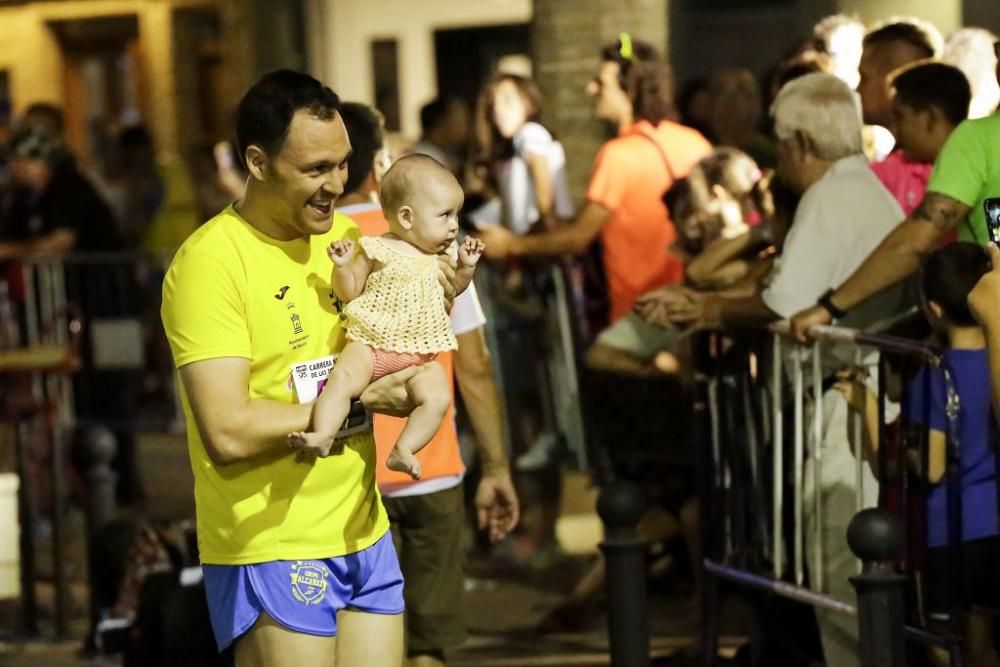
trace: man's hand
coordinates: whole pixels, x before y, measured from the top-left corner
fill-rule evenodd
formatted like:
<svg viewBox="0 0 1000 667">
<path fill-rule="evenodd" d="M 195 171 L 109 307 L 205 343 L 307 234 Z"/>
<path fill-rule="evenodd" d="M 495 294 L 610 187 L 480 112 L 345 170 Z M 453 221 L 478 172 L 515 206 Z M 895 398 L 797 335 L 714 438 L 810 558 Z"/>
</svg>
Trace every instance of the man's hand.
<svg viewBox="0 0 1000 667">
<path fill-rule="evenodd" d="M 484 471 L 475 496 L 475 503 L 478 525 L 481 530 L 488 530 L 491 542 L 498 542 L 515 528 L 519 519 L 519 502 L 508 469 L 504 468 L 493 471 Z"/>
<path fill-rule="evenodd" d="M 471 236 L 467 236 L 458 248 L 458 258 L 459 264 L 463 267 L 475 267 L 485 250 L 486 246 L 482 240 Z"/>
<path fill-rule="evenodd" d="M 988 247 L 993 269 L 982 276 L 968 296 L 968 304 L 973 315 L 983 328 L 996 330 L 1000 325 L 1000 248 L 991 242 Z"/>
<path fill-rule="evenodd" d="M 829 325 L 832 321 L 832 315 L 823 307 L 818 305 L 807 309 L 795 315 L 790 322 L 790 334 L 791 338 L 800 343 L 809 343 L 811 339 L 809 338 L 808 331 L 812 326 L 821 325 Z"/>
<path fill-rule="evenodd" d="M 497 260 L 507 259 L 512 253 L 512 247 L 515 241 L 515 236 L 507 229 L 499 225 L 480 225 L 476 227 L 480 238 L 485 244 L 484 254 L 488 259 Z"/>
<path fill-rule="evenodd" d="M 335 266 L 340 267 L 348 265 L 354 257 L 354 253 L 355 243 L 350 239 L 341 239 L 331 243 L 328 249 L 328 254 Z"/>
<path fill-rule="evenodd" d="M 416 405 L 407 390 L 406 383 L 411 377 L 421 370 L 419 366 L 410 366 L 397 372 L 383 377 L 369 385 L 360 396 L 360 400 L 367 410 L 398 417 L 407 417 Z"/>
<path fill-rule="evenodd" d="M 681 286 L 669 285 L 649 292 L 641 296 L 635 304 L 635 310 L 640 317 L 651 324 L 665 328 L 677 325 L 689 324 L 701 319 L 704 302 L 704 294 Z"/>
</svg>

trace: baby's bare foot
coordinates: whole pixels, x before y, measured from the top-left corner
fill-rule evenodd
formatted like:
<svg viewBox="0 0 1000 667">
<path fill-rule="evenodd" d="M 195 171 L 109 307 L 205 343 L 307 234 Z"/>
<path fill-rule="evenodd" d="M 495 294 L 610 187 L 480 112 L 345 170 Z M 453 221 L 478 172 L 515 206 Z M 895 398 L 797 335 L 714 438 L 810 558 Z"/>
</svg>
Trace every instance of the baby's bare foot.
<svg viewBox="0 0 1000 667">
<path fill-rule="evenodd" d="M 420 479 L 422 473 L 420 461 L 413 454 L 398 447 L 394 447 L 387 459 L 386 464 L 389 469 L 395 471 L 409 474 L 415 480 Z"/>
<path fill-rule="evenodd" d="M 317 433 L 311 432 L 293 432 L 288 435 L 287 440 L 289 448 L 301 450 L 303 452 L 309 452 L 320 457 L 324 457 L 329 454 L 334 443 L 334 438 Z"/>
</svg>

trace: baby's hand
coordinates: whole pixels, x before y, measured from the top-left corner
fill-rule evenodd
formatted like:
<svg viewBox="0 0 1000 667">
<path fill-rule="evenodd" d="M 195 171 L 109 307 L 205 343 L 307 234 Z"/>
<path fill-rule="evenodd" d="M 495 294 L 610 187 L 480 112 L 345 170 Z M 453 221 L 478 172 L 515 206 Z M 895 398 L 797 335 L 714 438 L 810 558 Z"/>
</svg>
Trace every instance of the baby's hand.
<svg viewBox="0 0 1000 667">
<path fill-rule="evenodd" d="M 485 243 L 481 240 L 471 236 L 467 236 L 459 247 L 458 252 L 459 263 L 464 267 L 474 267 L 480 259 L 485 249 Z"/>
<path fill-rule="evenodd" d="M 331 243 L 328 249 L 328 254 L 331 260 L 336 266 L 341 267 L 345 266 L 350 263 L 354 256 L 354 242 L 349 239 L 342 239 Z"/>
</svg>

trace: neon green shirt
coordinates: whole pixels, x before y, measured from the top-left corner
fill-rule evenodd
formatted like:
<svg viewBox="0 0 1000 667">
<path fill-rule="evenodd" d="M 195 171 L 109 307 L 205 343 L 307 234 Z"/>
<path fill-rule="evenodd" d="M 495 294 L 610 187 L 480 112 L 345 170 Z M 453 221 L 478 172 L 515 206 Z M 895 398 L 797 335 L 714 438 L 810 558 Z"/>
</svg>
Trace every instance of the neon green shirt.
<svg viewBox="0 0 1000 667">
<path fill-rule="evenodd" d="M 971 207 L 968 219 L 961 224 L 958 230 L 960 240 L 986 245 L 989 241 L 983 204 L 984 200 L 991 197 L 1000 197 L 1000 113 L 984 118 L 964 121 L 956 128 L 947 141 L 936 161 L 926 190 L 947 196 Z"/>
</svg>

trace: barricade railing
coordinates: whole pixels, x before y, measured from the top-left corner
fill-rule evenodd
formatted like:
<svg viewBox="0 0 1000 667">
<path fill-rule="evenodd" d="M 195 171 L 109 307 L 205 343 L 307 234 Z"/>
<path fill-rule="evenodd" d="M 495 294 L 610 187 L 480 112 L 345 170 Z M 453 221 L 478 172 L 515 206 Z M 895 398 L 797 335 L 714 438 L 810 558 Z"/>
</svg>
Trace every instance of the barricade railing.
<svg viewBox="0 0 1000 667">
<path fill-rule="evenodd" d="M 695 446 L 698 452 L 704 565 L 702 654 L 707 666 L 716 653 L 719 624 L 719 581 L 760 589 L 825 611 L 859 617 L 862 665 L 903 665 L 903 637 L 910 642 L 947 649 L 952 665 L 961 665 L 959 583 L 961 509 L 957 428 L 958 398 L 945 356 L 932 346 L 895 336 L 830 326 L 812 327 L 813 345 L 801 346 L 787 338 L 788 323 L 779 323 L 766 330 L 727 337 L 718 333 L 705 333 L 698 342 L 699 371 L 695 383 Z M 941 370 L 946 386 L 948 428 L 946 477 L 951 590 L 951 628 L 945 635 L 927 630 L 917 574 L 922 548 L 909 534 L 910 493 L 926 488 L 921 472 L 928 470 L 927 428 L 888 428 L 887 385 L 890 364 L 933 366 Z M 836 371 L 854 366 L 878 367 L 879 439 L 877 465 L 878 489 L 873 489 L 864 452 L 861 419 L 850 419 L 843 446 L 853 458 L 852 550 L 866 559 L 863 568 L 846 576 L 858 591 L 858 606 L 848 597 L 826 593 L 832 586 L 843 592 L 843 581 L 823 581 L 831 530 L 838 529 L 840 521 L 826 525 L 829 516 L 836 516 L 838 496 L 827 492 L 824 474 L 843 480 L 844 454 L 823 447 L 828 430 L 839 425 L 825 422 L 824 400 Z M 919 451 L 919 470 L 910 473 L 907 449 Z M 864 597 L 886 593 L 893 603 L 868 604 Z M 863 510 L 877 490 L 881 511 Z M 918 602 L 903 619 L 904 594 Z M 900 392 L 901 413 L 907 413 L 907 392 Z M 848 548 L 844 530 L 842 549 Z M 873 636 L 873 632 L 898 636 Z"/>
<path fill-rule="evenodd" d="M 167 259 L 136 253 L 93 253 L 31 258 L 5 266 L 0 273 L 0 401 L 5 407 L 4 417 L 13 427 L 17 471 L 21 479 L 18 502 L 21 531 L 21 589 L 23 630 L 34 635 L 38 630 L 34 534 L 41 521 L 48 521 L 52 555 L 56 635 L 65 635 L 68 630 L 69 603 L 64 518 L 69 493 L 65 471 L 72 457 L 86 486 L 88 537 L 92 537 L 113 515 L 115 477 L 108 468 L 115 451 L 115 439 L 107 429 L 123 432 L 170 428 L 179 412 L 173 387 L 172 367 L 167 363 L 160 369 L 148 365 L 149 355 L 163 339 L 158 314 L 160 285 Z M 159 419 L 139 419 L 143 381 L 159 370 L 165 407 Z M 39 487 L 51 490 L 46 499 L 39 497 Z M 74 436 L 83 433 L 72 447 L 68 446 Z"/>
</svg>

